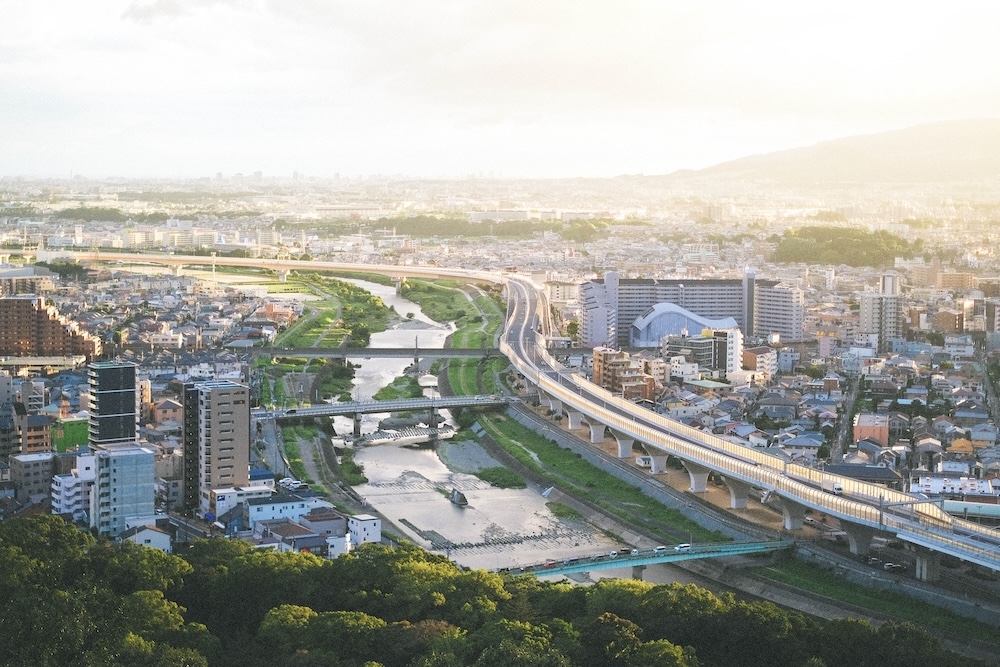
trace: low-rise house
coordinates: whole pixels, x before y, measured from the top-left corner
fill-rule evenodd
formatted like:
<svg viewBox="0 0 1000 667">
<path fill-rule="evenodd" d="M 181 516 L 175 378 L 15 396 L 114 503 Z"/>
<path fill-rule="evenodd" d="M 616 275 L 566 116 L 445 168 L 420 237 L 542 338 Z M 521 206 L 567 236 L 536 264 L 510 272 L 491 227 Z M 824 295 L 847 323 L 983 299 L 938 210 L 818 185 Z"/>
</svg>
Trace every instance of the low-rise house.
<svg viewBox="0 0 1000 667">
<path fill-rule="evenodd" d="M 138 545 L 154 548 L 169 554 L 172 553 L 172 539 L 169 533 L 155 526 L 147 525 L 137 525 L 122 532 L 117 539 L 122 542 L 131 542 Z"/>
</svg>

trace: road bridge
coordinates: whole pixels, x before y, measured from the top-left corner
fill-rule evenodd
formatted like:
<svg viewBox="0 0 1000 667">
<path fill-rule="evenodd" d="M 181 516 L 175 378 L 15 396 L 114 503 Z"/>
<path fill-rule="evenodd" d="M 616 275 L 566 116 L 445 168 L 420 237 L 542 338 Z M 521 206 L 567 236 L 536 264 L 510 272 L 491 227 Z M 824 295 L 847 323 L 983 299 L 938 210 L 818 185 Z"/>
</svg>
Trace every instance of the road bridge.
<svg viewBox="0 0 1000 667">
<path fill-rule="evenodd" d="M 481 358 L 503 356 L 497 347 L 479 348 L 371 348 L 348 347 L 268 348 L 250 348 L 250 355 L 254 357 L 264 357 L 277 358 L 281 357 L 314 359 L 321 358 L 412 358 L 416 359 L 455 358 Z"/>
<path fill-rule="evenodd" d="M 717 544 L 696 544 L 671 547 L 662 547 L 633 554 L 627 551 L 613 556 L 609 553 L 559 560 L 551 560 L 530 565 L 501 568 L 496 572 L 508 572 L 512 574 L 533 574 L 537 576 L 556 576 L 611 569 L 618 569 L 630 567 L 637 573 L 645 566 L 689 560 L 763 553 L 791 549 L 794 545 L 794 540 L 778 540 L 776 541 Z"/>
<path fill-rule="evenodd" d="M 413 411 L 428 411 L 430 425 L 437 424 L 437 410 L 467 407 L 486 407 L 507 405 L 514 398 L 498 395 L 465 396 L 403 399 L 381 401 L 361 401 L 315 405 L 306 407 L 277 410 L 255 409 L 251 414 L 257 419 L 267 419 L 272 418 L 278 421 L 319 417 L 352 416 L 354 420 L 353 434 L 360 437 L 361 414 Z"/>
</svg>

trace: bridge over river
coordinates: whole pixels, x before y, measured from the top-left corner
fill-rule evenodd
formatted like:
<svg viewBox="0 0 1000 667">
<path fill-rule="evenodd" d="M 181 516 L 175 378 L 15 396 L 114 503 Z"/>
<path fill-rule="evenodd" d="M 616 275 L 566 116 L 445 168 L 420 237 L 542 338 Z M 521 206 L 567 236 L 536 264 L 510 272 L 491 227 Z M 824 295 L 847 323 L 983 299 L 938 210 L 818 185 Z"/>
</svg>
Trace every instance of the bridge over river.
<svg viewBox="0 0 1000 667">
<path fill-rule="evenodd" d="M 603 553 L 587 557 L 571 558 L 563 561 L 551 560 L 541 563 L 519 567 L 502 568 L 496 571 L 514 574 L 533 574 L 537 576 L 556 576 L 610 569 L 619 569 L 627 567 L 639 568 L 650 565 L 698 559 L 772 552 L 793 548 L 795 540 L 777 540 L 773 541 L 715 544 L 678 545 L 673 547 L 658 547 L 652 550 Z"/>
<path fill-rule="evenodd" d="M 272 418 L 278 421 L 316 417 L 349 416 L 354 417 L 354 436 L 360 436 L 361 414 L 413 411 L 428 411 L 431 425 L 435 422 L 438 409 L 449 409 L 453 408 L 503 406 L 516 399 L 507 396 L 493 395 L 467 396 L 401 399 L 382 401 L 360 401 L 326 404 L 280 410 L 254 409 L 251 414 L 257 419 L 267 419 Z"/>
</svg>

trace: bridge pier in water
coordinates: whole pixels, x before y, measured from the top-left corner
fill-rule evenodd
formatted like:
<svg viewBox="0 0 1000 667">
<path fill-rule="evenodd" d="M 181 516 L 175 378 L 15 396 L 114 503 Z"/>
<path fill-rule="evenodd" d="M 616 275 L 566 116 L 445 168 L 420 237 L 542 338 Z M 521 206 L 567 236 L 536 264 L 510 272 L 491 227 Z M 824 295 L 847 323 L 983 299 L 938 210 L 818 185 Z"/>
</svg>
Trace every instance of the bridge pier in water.
<svg viewBox="0 0 1000 667">
<path fill-rule="evenodd" d="M 730 505 L 730 509 L 746 509 L 748 502 L 749 492 L 751 488 L 750 484 L 737 480 L 729 478 L 723 476 L 723 480 L 730 493 L 731 500 Z"/>
<path fill-rule="evenodd" d="M 566 414 L 568 419 L 568 426 L 571 431 L 581 428 L 583 415 L 581 412 L 570 410 L 566 410 Z"/>
<path fill-rule="evenodd" d="M 640 581 L 644 580 L 643 579 L 643 573 L 646 568 L 646 565 L 636 565 L 632 567 L 632 579 Z"/>
<path fill-rule="evenodd" d="M 614 429 L 609 428 L 609 430 L 616 441 L 618 446 L 617 453 L 618 458 L 626 458 L 631 457 L 634 440 L 634 438 L 625 434 L 619 432 Z"/>
<path fill-rule="evenodd" d="M 708 477 L 711 471 L 710 469 L 692 462 L 686 461 L 682 459 L 682 464 L 689 474 L 690 482 L 690 486 L 689 491 L 696 493 L 706 493 L 708 489 L 707 486 Z"/>
<path fill-rule="evenodd" d="M 354 413 L 353 418 L 353 435 L 358 438 L 361 434 L 361 413 Z"/>
<path fill-rule="evenodd" d="M 906 544 L 907 549 L 913 552 L 916 556 L 915 565 L 915 576 L 919 581 L 932 582 L 938 581 L 941 577 L 941 554 L 917 545 Z"/>
</svg>

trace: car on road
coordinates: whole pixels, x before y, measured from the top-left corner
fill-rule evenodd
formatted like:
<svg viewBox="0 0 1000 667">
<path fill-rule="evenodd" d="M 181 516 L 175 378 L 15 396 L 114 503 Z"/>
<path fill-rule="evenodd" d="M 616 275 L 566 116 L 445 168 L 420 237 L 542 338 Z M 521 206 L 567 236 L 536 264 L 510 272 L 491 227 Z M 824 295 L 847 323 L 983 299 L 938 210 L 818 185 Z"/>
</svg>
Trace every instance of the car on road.
<svg viewBox="0 0 1000 667">
<path fill-rule="evenodd" d="M 641 550 L 633 548 L 635 549 L 631 549 L 630 554 L 632 556 L 636 556 L 640 555 L 640 551 Z"/>
<path fill-rule="evenodd" d="M 890 562 L 886 562 L 883 566 L 883 570 L 897 572 L 906 570 L 906 566 L 899 564 Z"/>
<path fill-rule="evenodd" d="M 674 549 L 675 552 L 683 552 L 691 550 L 691 544 L 687 543 L 683 543 L 675 546 Z"/>
<path fill-rule="evenodd" d="M 668 551 L 668 548 L 665 546 L 658 546 L 653 549 L 653 553 L 656 554 L 662 554 Z"/>
</svg>

